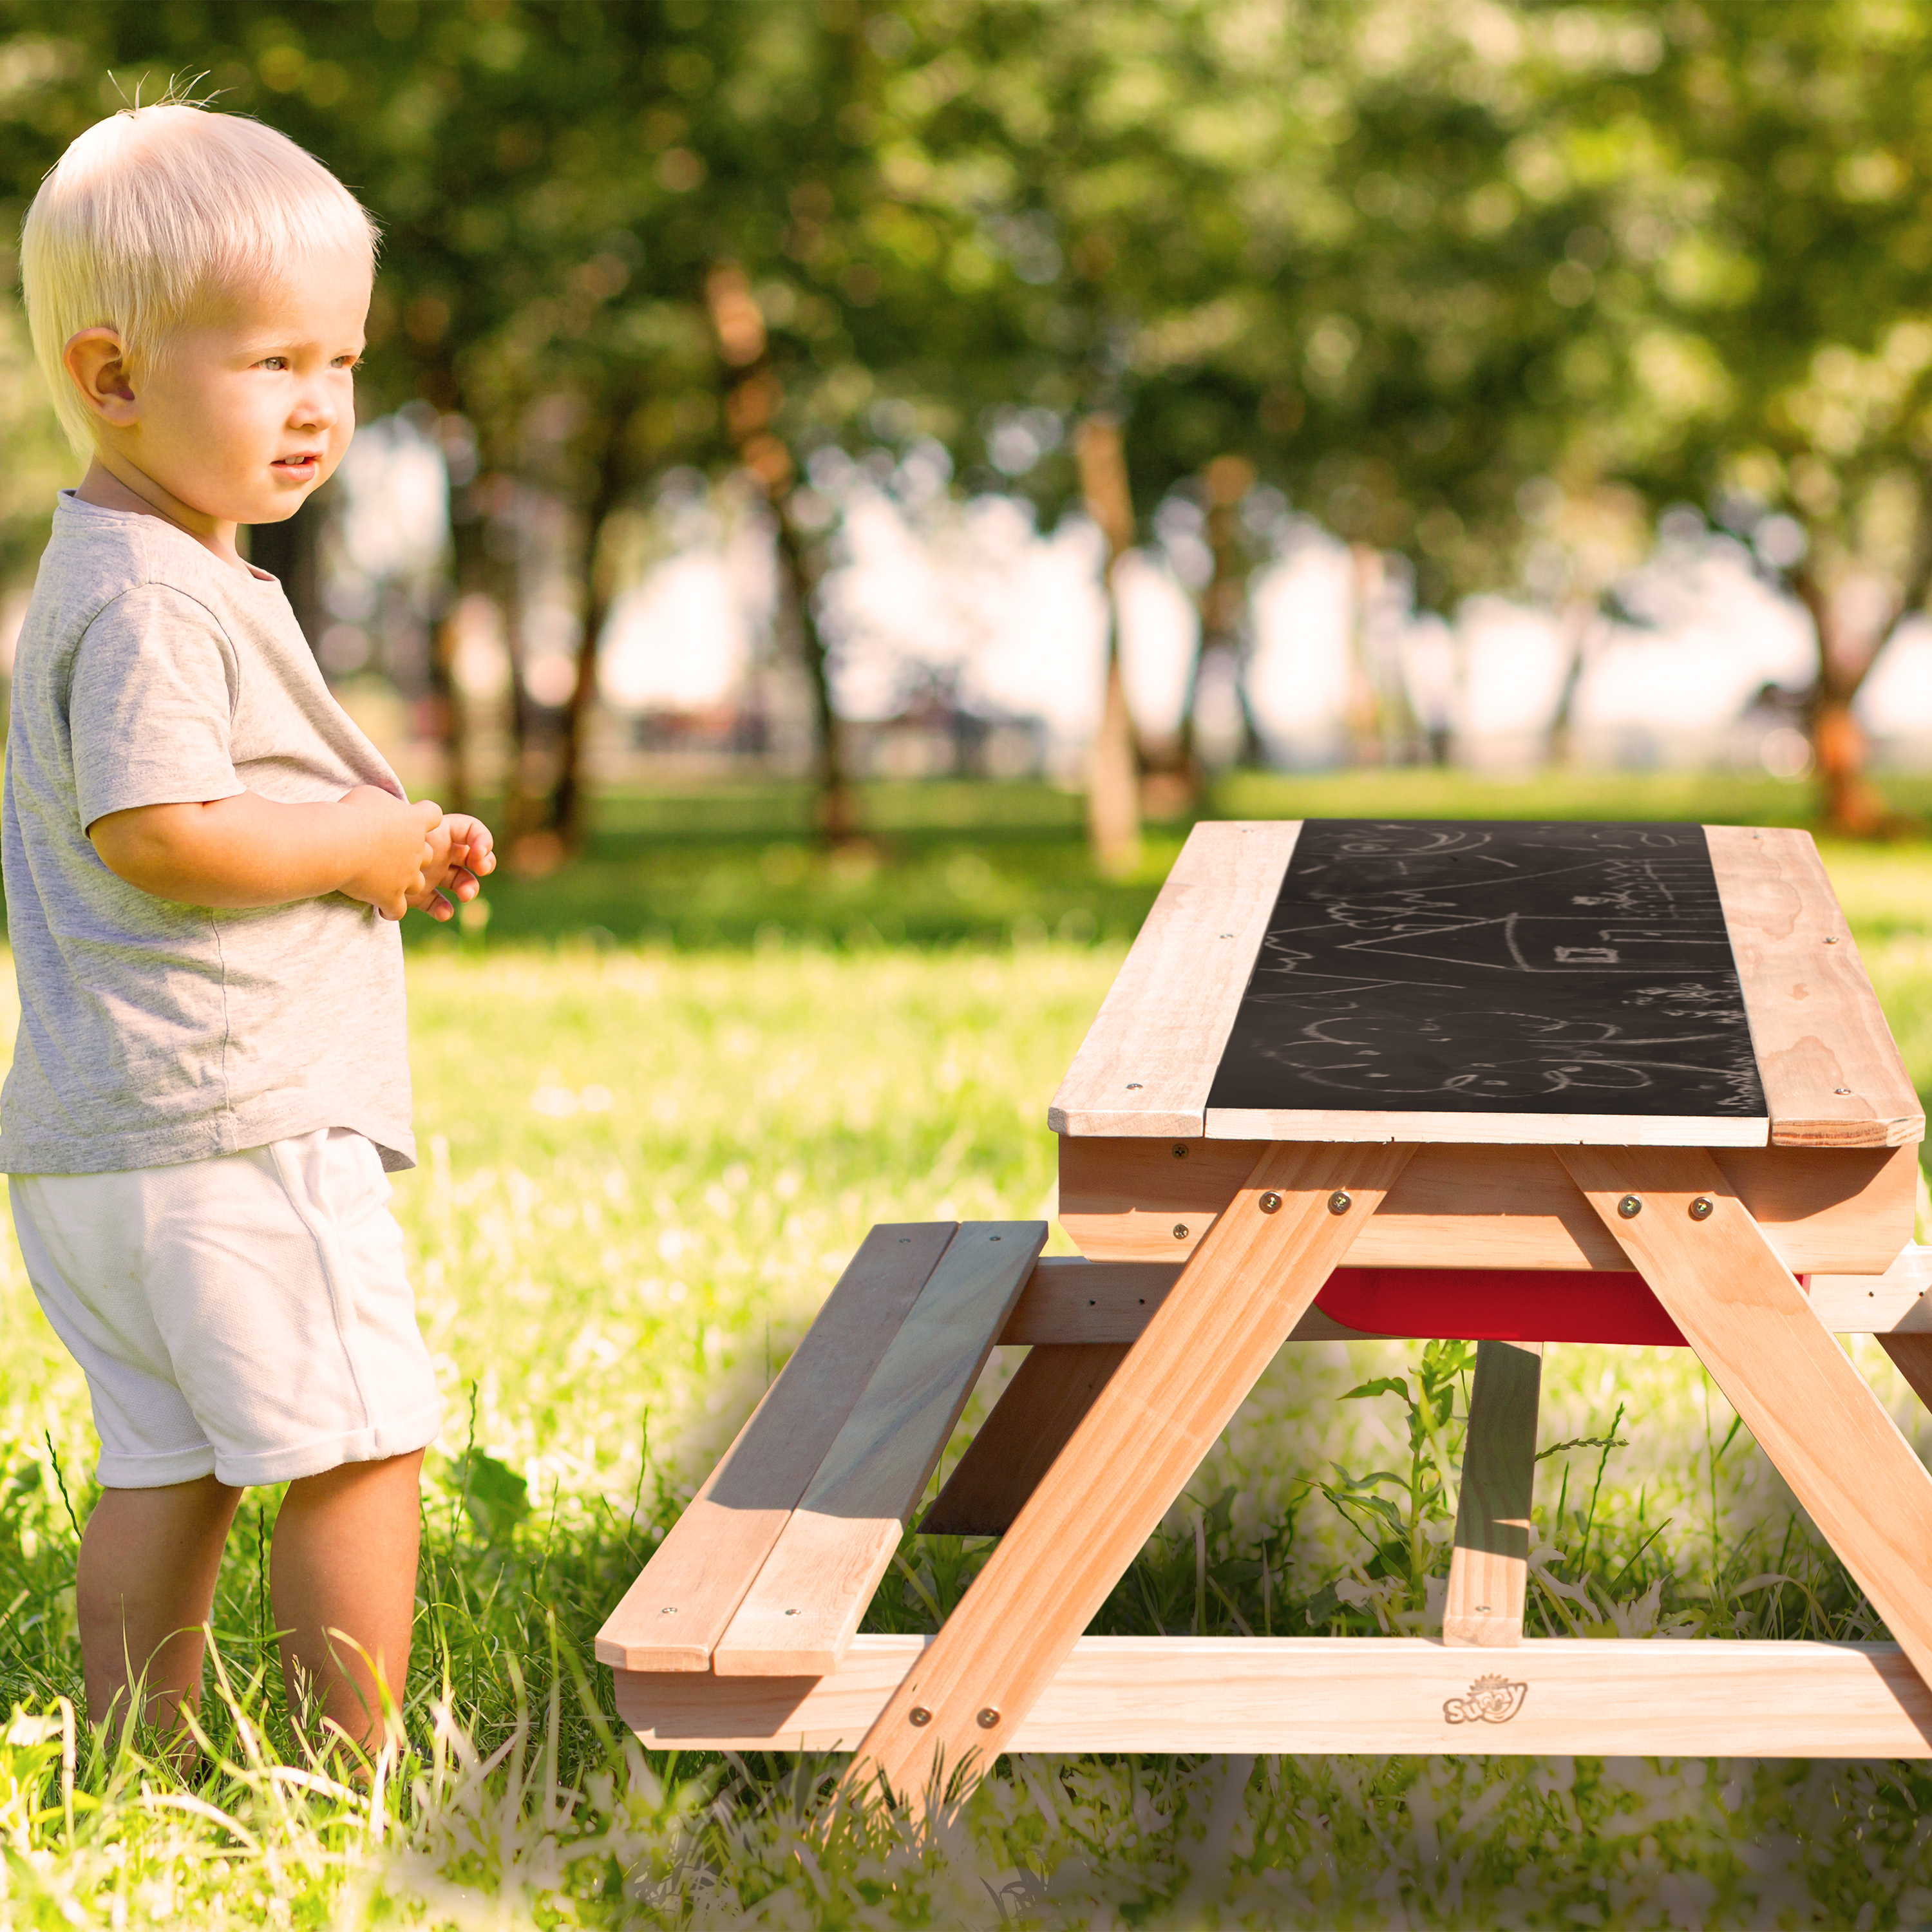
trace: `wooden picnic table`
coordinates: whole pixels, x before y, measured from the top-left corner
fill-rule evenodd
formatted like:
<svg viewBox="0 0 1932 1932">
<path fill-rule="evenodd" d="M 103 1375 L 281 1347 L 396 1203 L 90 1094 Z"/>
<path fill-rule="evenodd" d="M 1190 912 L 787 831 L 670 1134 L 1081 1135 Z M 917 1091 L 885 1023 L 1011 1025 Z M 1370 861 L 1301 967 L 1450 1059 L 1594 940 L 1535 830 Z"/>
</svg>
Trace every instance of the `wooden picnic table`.
<svg viewBox="0 0 1932 1932">
<path fill-rule="evenodd" d="M 1683 825 L 1340 820 L 1204 824 L 1195 828 L 1051 1107 L 1060 1146 L 1059 1221 L 1084 1257 L 1041 1258 L 1042 1222 L 875 1227 L 768 1394 L 599 1634 L 626 1720 L 652 1745 L 850 1750 L 853 1789 L 963 1790 L 1003 1750 L 1440 1752 L 1932 1756 L 1932 1480 L 1834 1338 L 1875 1333 L 1921 1398 L 1932 1401 L 1931 1252 L 1911 1246 L 1922 1114 L 1810 838 L 1793 830 Z M 1092 1638 L 1084 1630 L 1285 1342 L 1357 1336 L 1456 1336 L 1478 1344 L 1442 1638 Z M 1550 1341 L 1690 1346 L 1887 1623 L 1893 1642 L 1624 1642 L 1522 1637 L 1541 1350 Z M 994 1346 L 1030 1350 L 919 1526 L 1000 1540 L 935 1637 L 856 1634 Z"/>
</svg>

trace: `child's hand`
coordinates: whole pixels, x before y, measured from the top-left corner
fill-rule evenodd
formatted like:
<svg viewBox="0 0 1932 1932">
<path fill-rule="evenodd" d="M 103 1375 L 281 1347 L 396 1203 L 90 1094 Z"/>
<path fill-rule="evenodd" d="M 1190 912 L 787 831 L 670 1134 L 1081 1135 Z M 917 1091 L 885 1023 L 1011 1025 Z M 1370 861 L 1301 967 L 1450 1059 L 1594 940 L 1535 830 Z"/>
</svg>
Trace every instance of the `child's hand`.
<svg viewBox="0 0 1932 1932">
<path fill-rule="evenodd" d="M 379 786 L 363 785 L 344 796 L 336 808 L 357 814 L 355 836 L 362 854 L 357 868 L 338 888 L 346 896 L 373 905 L 386 919 L 398 920 L 430 890 L 426 880 L 443 876 L 448 868 L 454 821 L 446 819 L 440 806 L 430 801 L 404 802 Z"/>
<path fill-rule="evenodd" d="M 445 861 L 440 872 L 424 871 L 422 890 L 410 894 L 408 904 L 445 922 L 454 916 L 458 904 L 473 901 L 479 895 L 481 879 L 494 870 L 496 862 L 492 834 L 482 820 L 468 814 L 450 814 L 442 818 L 440 830 L 448 832 L 449 842 Z"/>
</svg>

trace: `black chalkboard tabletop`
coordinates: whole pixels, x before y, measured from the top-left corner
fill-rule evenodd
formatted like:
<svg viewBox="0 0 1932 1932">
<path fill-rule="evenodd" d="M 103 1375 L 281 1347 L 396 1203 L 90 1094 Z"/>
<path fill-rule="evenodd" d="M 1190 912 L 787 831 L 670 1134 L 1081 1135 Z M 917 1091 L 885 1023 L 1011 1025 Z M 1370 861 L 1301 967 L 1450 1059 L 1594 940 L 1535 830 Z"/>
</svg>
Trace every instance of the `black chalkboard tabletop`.
<svg viewBox="0 0 1932 1932">
<path fill-rule="evenodd" d="M 1050 1123 L 1064 1136 L 1665 1145 L 1892 1147 L 1922 1138 L 1924 1119 L 1809 836 L 1790 830 L 1645 823 L 1343 820 L 1212 822 L 1196 827 L 1054 1101 Z"/>
</svg>

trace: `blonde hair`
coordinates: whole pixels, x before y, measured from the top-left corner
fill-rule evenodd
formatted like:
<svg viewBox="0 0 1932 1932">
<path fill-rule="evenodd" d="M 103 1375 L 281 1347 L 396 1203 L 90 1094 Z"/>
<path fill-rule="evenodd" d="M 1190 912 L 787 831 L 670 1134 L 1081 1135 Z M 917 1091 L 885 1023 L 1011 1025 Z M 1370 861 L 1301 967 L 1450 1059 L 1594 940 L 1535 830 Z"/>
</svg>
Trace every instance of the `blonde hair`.
<svg viewBox="0 0 1932 1932">
<path fill-rule="evenodd" d="M 170 100 L 118 112 L 77 136 L 44 180 L 24 219 L 21 274 L 33 345 L 63 429 L 80 454 L 91 454 L 96 442 L 93 419 L 64 360 L 66 344 L 78 332 L 100 326 L 118 332 L 130 365 L 152 370 L 170 339 L 222 290 L 273 282 L 290 262 L 323 254 L 362 254 L 373 266 L 378 232 L 375 222 L 322 164 L 281 134 L 247 117 L 215 112 L 185 101 Z"/>
</svg>

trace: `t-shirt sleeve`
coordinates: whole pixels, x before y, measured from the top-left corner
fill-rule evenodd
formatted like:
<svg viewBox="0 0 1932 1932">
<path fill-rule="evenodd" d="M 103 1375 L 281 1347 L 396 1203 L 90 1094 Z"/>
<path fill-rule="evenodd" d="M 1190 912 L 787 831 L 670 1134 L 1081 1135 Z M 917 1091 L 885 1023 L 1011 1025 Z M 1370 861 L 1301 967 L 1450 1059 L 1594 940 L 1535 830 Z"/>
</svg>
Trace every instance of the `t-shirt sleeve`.
<svg viewBox="0 0 1932 1932">
<path fill-rule="evenodd" d="M 230 753 L 230 729 L 238 672 L 232 646 L 207 607 L 181 592 L 150 584 L 128 592 L 108 605 L 86 629 L 76 651 L 69 690 L 68 718 L 79 808 L 83 830 L 108 814 L 148 805 L 211 801 L 238 794 L 247 789 L 236 774 Z"/>
</svg>

